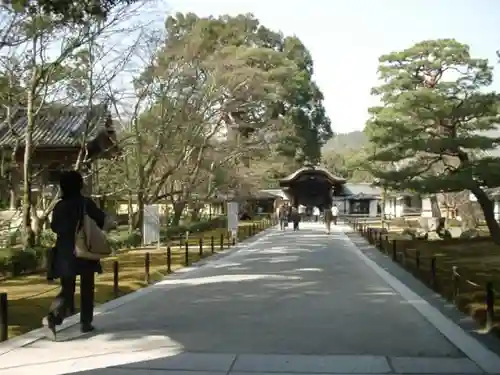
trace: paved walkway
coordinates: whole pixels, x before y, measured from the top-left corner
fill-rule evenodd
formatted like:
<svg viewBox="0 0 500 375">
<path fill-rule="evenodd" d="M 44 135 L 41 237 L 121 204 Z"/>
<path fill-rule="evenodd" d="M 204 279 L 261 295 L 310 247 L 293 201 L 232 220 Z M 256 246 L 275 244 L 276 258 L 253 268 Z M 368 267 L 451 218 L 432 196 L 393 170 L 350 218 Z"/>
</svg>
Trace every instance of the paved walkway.
<svg viewBox="0 0 500 375">
<path fill-rule="evenodd" d="M 109 305 L 94 321 L 100 333 L 89 336 L 80 336 L 77 325 L 60 333 L 61 342 L 54 343 L 37 338 L 39 331 L 27 337 L 22 348 L 15 348 L 23 339 L 0 345 L 0 375 L 48 374 L 53 375 L 75 373 L 92 375 L 175 374 L 193 375 L 312 374 L 461 374 L 500 373 L 500 359 L 361 252 L 345 235 L 346 227 L 338 226 L 333 234 L 327 235 L 319 224 L 303 223 L 301 231 L 284 233 L 275 229 L 265 232 L 246 247 L 183 274 L 179 274 L 137 294 L 128 296 Z"/>
</svg>

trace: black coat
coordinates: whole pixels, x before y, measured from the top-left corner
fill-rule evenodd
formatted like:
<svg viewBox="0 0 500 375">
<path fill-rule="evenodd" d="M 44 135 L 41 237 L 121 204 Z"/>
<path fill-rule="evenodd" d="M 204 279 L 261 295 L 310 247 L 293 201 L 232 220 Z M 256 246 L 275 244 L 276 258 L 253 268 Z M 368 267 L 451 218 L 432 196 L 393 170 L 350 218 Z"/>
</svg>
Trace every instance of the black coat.
<svg viewBox="0 0 500 375">
<path fill-rule="evenodd" d="M 52 214 L 51 230 L 57 235 L 56 244 L 49 257 L 48 274 L 48 279 L 56 279 L 62 277 L 73 277 L 87 271 L 102 273 L 102 266 L 98 260 L 92 260 L 77 258 L 74 253 L 75 245 L 75 237 L 78 225 L 83 216 L 83 210 L 84 204 L 87 215 L 102 229 L 104 225 L 106 214 L 100 209 L 96 205 L 91 199 L 81 196 L 64 198 L 56 204 Z"/>
</svg>

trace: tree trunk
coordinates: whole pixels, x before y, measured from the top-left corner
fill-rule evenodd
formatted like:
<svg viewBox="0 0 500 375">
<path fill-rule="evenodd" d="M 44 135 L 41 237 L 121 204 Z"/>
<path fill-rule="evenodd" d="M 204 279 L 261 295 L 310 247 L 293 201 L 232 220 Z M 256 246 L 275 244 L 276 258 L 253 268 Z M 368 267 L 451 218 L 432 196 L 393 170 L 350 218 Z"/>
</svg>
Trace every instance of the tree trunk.
<svg viewBox="0 0 500 375">
<path fill-rule="evenodd" d="M 134 221 L 133 202 L 133 197 L 131 192 L 129 190 L 128 195 L 127 207 L 128 221 L 128 232 L 131 233 L 134 231 Z"/>
<path fill-rule="evenodd" d="M 178 202 L 174 202 L 173 206 L 174 210 L 174 215 L 172 221 L 172 226 L 178 226 L 180 222 L 186 203 L 183 201 L 176 201 Z"/>
<path fill-rule="evenodd" d="M 19 166 L 15 161 L 11 161 L 9 180 L 8 187 L 9 185 L 9 208 L 12 210 L 16 210 L 18 207 L 18 191 L 20 182 L 19 175 Z M 15 155 L 13 151 L 12 156 L 15 159 Z"/>
<path fill-rule="evenodd" d="M 381 228 L 384 229 L 385 227 L 385 207 L 386 203 L 387 189 L 384 187 L 382 191 L 381 200 L 381 217 L 380 215 L 381 221 Z"/>
<path fill-rule="evenodd" d="M 34 101 L 34 90 L 33 85 L 37 75 L 37 68 L 34 66 L 32 73 L 32 87 L 28 90 L 27 111 L 27 124 L 25 132 L 24 141 L 23 178 L 23 196 L 22 213 L 23 235 L 23 244 L 25 248 L 33 247 L 34 242 L 33 232 L 31 226 L 32 186 L 32 138 L 35 124 Z"/>
<path fill-rule="evenodd" d="M 442 213 L 439 204 L 438 197 L 437 193 L 430 196 L 431 210 L 433 219 L 437 219 L 436 222 L 436 233 L 441 237 L 443 237 L 445 233 L 443 232 L 446 228 L 446 218 L 442 218 Z"/>
<path fill-rule="evenodd" d="M 44 221 L 43 221 L 39 218 L 35 216 L 33 218 L 32 216 L 33 235 L 33 239 L 34 245 L 39 246 L 41 243 L 41 237 L 43 229 L 43 225 Z"/>
<path fill-rule="evenodd" d="M 10 210 L 16 210 L 17 208 L 17 194 L 15 186 L 13 186 L 12 183 L 9 189 L 9 206 Z"/>
<path fill-rule="evenodd" d="M 492 238 L 495 244 L 500 244 L 500 228 L 499 224 L 496 220 L 494 212 L 494 203 L 490 199 L 487 194 L 483 189 L 478 186 L 474 186 L 471 190 L 477 199 L 478 202 L 482 209 L 484 216 L 486 222 Z"/>
<path fill-rule="evenodd" d="M 141 234 L 141 239 L 143 234 L 144 213 L 144 205 L 145 207 L 144 195 L 142 192 L 138 192 L 137 195 L 137 208 L 135 224 L 135 228 L 138 229 L 140 234 Z"/>
<path fill-rule="evenodd" d="M 478 221 L 474 211 L 473 202 L 467 201 L 458 206 L 458 213 L 461 218 L 462 230 L 467 230 L 477 228 L 478 224 Z"/>
<path fill-rule="evenodd" d="M 439 205 L 438 199 L 436 194 L 434 194 L 430 196 L 430 200 L 431 206 L 432 217 L 437 218 L 441 218 L 442 216 L 442 214 Z"/>
</svg>

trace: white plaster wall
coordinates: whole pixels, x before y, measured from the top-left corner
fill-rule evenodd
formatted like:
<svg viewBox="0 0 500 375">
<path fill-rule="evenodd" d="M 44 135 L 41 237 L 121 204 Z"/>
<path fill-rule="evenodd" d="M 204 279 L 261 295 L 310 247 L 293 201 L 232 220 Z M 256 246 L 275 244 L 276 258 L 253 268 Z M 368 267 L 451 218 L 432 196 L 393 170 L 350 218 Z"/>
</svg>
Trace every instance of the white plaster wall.
<svg viewBox="0 0 500 375">
<path fill-rule="evenodd" d="M 395 202 L 395 216 L 398 217 L 402 217 L 404 214 L 404 204 L 402 199 L 397 199 Z"/>
<path fill-rule="evenodd" d="M 395 216 L 396 214 L 396 209 L 395 198 L 387 198 L 385 201 L 384 210 L 384 214 L 389 218 L 391 218 Z"/>
<path fill-rule="evenodd" d="M 378 200 L 372 199 L 374 200 L 370 200 L 369 211 L 369 216 L 371 217 L 375 217 L 377 216 Z"/>
<path fill-rule="evenodd" d="M 426 197 L 423 197 L 422 200 L 422 209 L 421 216 L 424 217 L 432 217 L 431 201 L 430 198 Z"/>
<path fill-rule="evenodd" d="M 383 214 L 387 216 L 389 216 L 391 213 L 391 204 L 390 199 L 386 199 L 383 208 Z"/>
</svg>

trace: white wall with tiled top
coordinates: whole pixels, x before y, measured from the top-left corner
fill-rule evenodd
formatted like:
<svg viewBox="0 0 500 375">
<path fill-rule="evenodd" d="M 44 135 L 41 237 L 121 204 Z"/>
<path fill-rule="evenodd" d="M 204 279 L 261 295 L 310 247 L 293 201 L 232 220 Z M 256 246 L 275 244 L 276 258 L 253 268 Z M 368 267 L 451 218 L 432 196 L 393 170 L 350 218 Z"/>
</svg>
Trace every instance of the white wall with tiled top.
<svg viewBox="0 0 500 375">
<path fill-rule="evenodd" d="M 403 201 L 404 200 L 392 197 L 385 200 L 385 204 L 383 208 L 384 214 L 389 218 L 400 217 L 404 215 L 404 206 Z"/>
<path fill-rule="evenodd" d="M 376 217 L 378 214 L 378 205 L 379 201 L 374 199 L 370 201 L 369 210 L 369 216 L 372 217 Z"/>
</svg>

